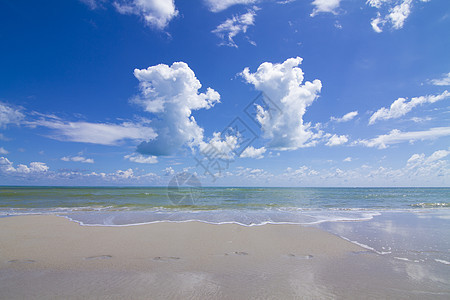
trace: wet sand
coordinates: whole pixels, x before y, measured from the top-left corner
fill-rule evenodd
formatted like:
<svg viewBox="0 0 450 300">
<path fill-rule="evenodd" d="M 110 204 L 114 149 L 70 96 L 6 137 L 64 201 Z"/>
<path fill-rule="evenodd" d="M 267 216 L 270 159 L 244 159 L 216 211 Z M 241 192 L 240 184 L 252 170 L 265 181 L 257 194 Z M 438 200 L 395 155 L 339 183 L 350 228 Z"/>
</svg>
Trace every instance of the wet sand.
<svg viewBox="0 0 450 300">
<path fill-rule="evenodd" d="M 197 222 L 163 223 L 120 227 L 83 226 L 62 217 L 52 216 L 20 216 L 0 219 L 0 299 L 252 299 L 359 299 L 363 298 L 382 299 L 448 299 L 450 293 L 446 279 L 428 278 L 424 267 L 408 262 L 394 261 L 319 229 L 294 225 L 269 225 L 246 227 L 234 224 L 215 225 Z M 410 274 L 425 274 L 415 277 Z"/>
</svg>

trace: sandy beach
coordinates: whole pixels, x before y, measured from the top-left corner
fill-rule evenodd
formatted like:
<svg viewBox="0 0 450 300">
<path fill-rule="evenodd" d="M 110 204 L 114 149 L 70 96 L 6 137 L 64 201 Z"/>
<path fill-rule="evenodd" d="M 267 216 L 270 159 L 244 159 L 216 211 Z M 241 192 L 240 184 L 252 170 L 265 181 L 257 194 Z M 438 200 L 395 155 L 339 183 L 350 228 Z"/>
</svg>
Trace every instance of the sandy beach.
<svg viewBox="0 0 450 300">
<path fill-rule="evenodd" d="M 393 262 L 377 254 L 322 230 L 315 228 L 296 225 L 268 225 L 248 227 L 232 224 L 215 225 L 198 222 L 173 223 L 165 222 L 145 225 L 117 227 L 97 226 L 82 226 L 63 217 L 36 215 L 4 218 L 0 219 L 0 299 L 223 299 L 382 299 L 443 299 L 448 297 L 449 291 L 445 283 L 434 280 L 417 280 L 411 274 L 425 272 L 410 262 Z"/>
</svg>

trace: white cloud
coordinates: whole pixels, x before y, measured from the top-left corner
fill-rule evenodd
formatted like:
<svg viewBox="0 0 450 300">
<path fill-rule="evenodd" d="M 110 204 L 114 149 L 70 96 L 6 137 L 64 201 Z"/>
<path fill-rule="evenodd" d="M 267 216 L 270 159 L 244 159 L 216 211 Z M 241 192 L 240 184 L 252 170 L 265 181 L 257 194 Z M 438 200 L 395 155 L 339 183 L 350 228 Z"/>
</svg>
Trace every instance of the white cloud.
<svg viewBox="0 0 450 300">
<path fill-rule="evenodd" d="M 418 161 L 422 161 L 424 159 L 425 155 L 426 154 L 414 154 L 408 159 L 407 163 L 410 164 L 412 164 Z"/>
<path fill-rule="evenodd" d="M 396 129 L 392 130 L 389 134 L 381 135 L 375 138 L 368 140 L 359 140 L 353 143 L 355 144 L 359 144 L 363 145 L 367 147 L 377 147 L 380 149 L 385 149 L 390 145 L 405 142 L 413 142 L 419 140 L 431 140 L 450 135 L 450 127 L 436 127 L 428 130 L 422 131 L 401 132 L 401 131 Z"/>
<path fill-rule="evenodd" d="M 298 66 L 302 63 L 302 58 L 298 57 L 288 59 L 282 63 L 273 64 L 269 62 L 265 62 L 260 65 L 255 73 L 250 73 L 249 68 L 245 68 L 240 75 L 245 79 L 247 83 L 253 84 L 256 89 L 265 93 L 272 102 L 268 104 L 275 107 L 264 108 L 256 104 L 257 114 L 256 118 L 261 127 L 264 138 L 270 139 L 268 146 L 275 149 L 282 150 L 292 150 L 313 145 L 316 137 L 312 131 L 309 124 L 304 124 L 303 117 L 307 109 L 318 96 L 322 86 L 320 80 L 309 81 L 303 82 L 304 78 L 302 69 Z"/>
<path fill-rule="evenodd" d="M 94 182 L 97 184 L 105 184 L 116 183 L 136 185 L 137 184 L 148 184 L 155 183 L 155 180 L 159 180 L 159 176 L 153 173 L 143 173 L 142 170 L 135 169 L 135 170 L 130 168 L 126 170 L 117 170 L 114 172 L 107 173 L 103 172 L 98 173 L 96 172 L 84 173 L 77 171 L 66 171 L 53 174 L 53 179 L 64 180 L 68 180 L 72 181 L 76 179 L 80 182 L 87 182 L 91 184 Z"/>
<path fill-rule="evenodd" d="M 282 176 L 294 178 L 304 177 L 308 178 L 313 176 L 317 176 L 319 173 L 318 171 L 310 168 L 310 167 L 303 165 L 297 169 L 293 169 L 290 167 L 288 167 L 284 173 L 283 172 Z"/>
<path fill-rule="evenodd" d="M 412 98 L 408 103 L 406 98 L 399 98 L 393 102 L 389 108 L 384 107 L 375 112 L 370 118 L 369 125 L 373 124 L 378 120 L 385 120 L 389 119 L 398 118 L 406 114 L 411 111 L 415 107 L 427 103 L 433 103 L 450 97 L 450 94 L 447 90 L 442 93 L 437 95 L 430 95 Z"/>
<path fill-rule="evenodd" d="M 427 162 L 433 162 L 440 159 L 444 158 L 450 154 L 450 151 L 444 150 L 437 150 L 439 151 L 435 151 L 431 156 L 427 158 Z"/>
<path fill-rule="evenodd" d="M 351 169 L 338 168 L 334 167 L 328 169 L 314 170 L 304 166 L 296 170 L 289 168 L 279 177 L 271 180 L 275 182 L 277 178 L 285 179 L 281 181 L 309 186 L 323 186 L 323 182 L 326 182 L 327 186 L 333 185 L 340 186 L 447 186 L 450 178 L 450 164 L 448 160 L 444 160 L 443 154 L 439 154 L 443 150 L 438 150 L 428 157 L 424 154 L 414 154 L 403 167 L 397 169 L 381 166 L 377 167 L 365 165 Z M 432 157 L 442 157 L 433 161 Z"/>
<path fill-rule="evenodd" d="M 352 157 L 348 157 L 343 160 L 345 162 L 351 162 L 352 161 Z"/>
<path fill-rule="evenodd" d="M 0 157 L 0 171 L 7 173 L 16 174 L 42 173 L 46 172 L 50 169 L 49 168 L 45 163 L 41 162 L 30 162 L 29 166 L 22 164 L 20 164 L 16 167 L 13 166 L 13 163 L 6 158 L 4 157 Z"/>
<path fill-rule="evenodd" d="M 19 125 L 24 118 L 25 117 L 23 113 L 18 109 L 12 107 L 4 103 L 0 103 L 0 128 L 3 128 L 7 126 L 5 125 L 12 124 Z"/>
<path fill-rule="evenodd" d="M 253 158 L 260 159 L 264 157 L 263 155 L 266 151 L 266 149 L 265 147 L 257 148 L 252 147 L 254 146 L 249 146 L 241 153 L 240 157 L 243 158 Z"/>
<path fill-rule="evenodd" d="M 382 28 L 386 21 L 382 19 L 380 14 L 378 11 L 377 16 L 377 17 L 371 20 L 371 25 L 372 27 L 375 32 L 380 33 L 383 31 Z"/>
<path fill-rule="evenodd" d="M 438 79 L 434 79 L 430 80 L 430 83 L 434 85 L 441 86 L 449 86 L 450 84 L 450 72 L 446 74 L 443 74 L 443 77 Z"/>
<path fill-rule="evenodd" d="M 371 166 L 365 164 L 361 166 L 352 169 L 331 167 L 327 169 L 315 170 L 308 166 L 303 166 L 297 169 L 287 168 L 283 174 L 274 176 L 276 177 L 270 180 L 273 182 L 282 182 L 287 185 L 320 186 L 325 182 L 327 186 L 333 185 L 340 186 L 447 186 L 450 178 L 450 162 L 444 159 L 450 155 L 450 151 L 444 150 L 439 150 L 427 157 L 425 154 L 416 154 L 412 155 L 404 166 L 397 169 L 381 166 L 377 167 Z M 351 161 L 351 159 L 347 159 L 343 161 Z"/>
<path fill-rule="evenodd" d="M 381 8 L 381 6 L 385 3 L 387 3 L 391 1 L 392 0 L 367 0 L 366 3 L 371 6 L 377 8 Z"/>
<path fill-rule="evenodd" d="M 102 172 L 99 173 L 93 172 L 86 174 L 75 171 L 63 172 L 57 175 L 62 178 L 66 177 L 70 178 L 75 177 L 83 178 L 91 180 L 96 178 L 107 182 L 110 181 L 114 182 L 126 180 L 126 179 L 131 180 L 136 180 L 141 178 L 141 176 L 136 176 L 133 170 L 130 168 L 126 170 L 118 170 L 114 172 L 110 173 L 106 173 Z"/>
<path fill-rule="evenodd" d="M 94 163 L 94 159 L 90 158 L 86 158 L 82 156 L 66 156 L 61 158 L 62 161 L 70 162 L 70 161 L 74 162 L 89 163 Z"/>
<path fill-rule="evenodd" d="M 405 21 L 408 17 L 410 15 L 411 11 L 412 0 L 405 0 L 401 3 L 393 7 L 387 17 L 390 22 L 391 22 L 394 29 L 399 29 L 403 27 Z"/>
<path fill-rule="evenodd" d="M 417 176 L 427 177 L 432 178 L 430 177 L 440 176 L 442 177 L 450 175 L 450 170 L 448 167 L 448 163 L 443 159 L 449 155 L 450 151 L 444 150 L 437 150 L 428 157 L 424 154 L 413 154 L 408 160 L 404 172 L 410 176 L 419 177 Z"/>
<path fill-rule="evenodd" d="M 256 168 L 258 169 L 250 168 L 238 167 L 237 166 L 235 175 L 237 176 L 241 176 L 246 178 L 257 179 L 265 179 L 269 178 L 273 176 L 274 175 L 262 169 Z"/>
<path fill-rule="evenodd" d="M 15 168 L 13 167 L 13 163 L 8 160 L 8 158 L 4 157 L 0 157 L 0 171 L 5 172 L 11 172 L 15 171 Z"/>
<path fill-rule="evenodd" d="M 281 4 L 282 5 L 291 3 L 297 0 L 279 0 L 281 1 L 277 1 L 277 4 Z"/>
<path fill-rule="evenodd" d="M 130 168 L 124 171 L 122 170 L 118 170 L 114 173 L 115 177 L 122 179 L 128 179 L 134 177 L 134 173 L 132 169 Z"/>
<path fill-rule="evenodd" d="M 252 4 L 258 1 L 256 0 L 204 0 L 210 11 L 215 12 L 219 12 L 224 10 L 234 5 L 242 4 L 245 5 Z"/>
<path fill-rule="evenodd" d="M 91 9 L 95 9 L 102 6 L 102 4 L 107 0 L 80 0 L 81 2 L 85 4 Z"/>
<path fill-rule="evenodd" d="M 7 155 L 9 152 L 5 149 L 2 147 L 0 147 L 0 154 L 3 155 Z"/>
<path fill-rule="evenodd" d="M 4 157 L 0 157 L 0 177 L 7 178 L 11 182 L 23 182 L 23 178 L 37 182 L 49 184 L 59 183 L 70 184 L 76 183 L 101 185 L 114 183 L 118 183 L 130 185 L 155 184 L 160 185 L 166 183 L 159 181 L 161 177 L 153 173 L 147 173 L 141 169 L 134 169 L 118 170 L 111 172 L 93 172 L 74 170 L 65 170 L 51 171 L 45 163 L 41 162 L 32 162 L 28 165 L 20 164 L 15 167 L 13 163 Z"/>
<path fill-rule="evenodd" d="M 26 123 L 30 126 L 38 126 L 50 128 L 55 132 L 48 137 L 58 140 L 106 145 L 116 145 L 128 139 L 141 141 L 147 139 L 157 137 L 153 129 L 142 124 L 138 124 L 129 122 L 125 122 L 121 124 L 93 123 L 85 122 L 68 122 L 57 119 L 42 119 Z"/>
<path fill-rule="evenodd" d="M 156 156 L 145 156 L 141 154 L 132 154 L 128 155 L 125 155 L 124 158 L 132 162 L 140 163 L 145 164 L 154 164 L 158 162 L 158 161 Z"/>
<path fill-rule="evenodd" d="M 19 167 L 24 167 L 27 173 L 28 172 L 33 172 L 31 173 L 38 172 L 46 172 L 50 169 L 49 168 L 45 163 L 41 162 L 31 162 L 29 167 L 28 167 L 24 165 L 19 165 Z"/>
<path fill-rule="evenodd" d="M 135 69 L 134 74 L 140 83 L 140 95 L 135 97 L 132 101 L 142 106 L 147 112 L 155 114 L 158 118 L 152 123 L 158 135 L 155 139 L 150 135 L 148 136 L 151 141 L 141 143 L 138 147 L 137 151 L 142 154 L 153 155 L 157 156 L 174 154 L 182 145 L 187 145 L 192 148 L 200 145 L 203 141 L 203 134 L 204 130 L 198 125 L 195 119 L 192 115 L 192 110 L 208 109 L 220 102 L 220 94 L 208 87 L 205 93 L 199 93 L 199 89 L 203 86 L 186 63 L 182 62 L 175 62 L 170 66 L 161 64 L 144 69 Z"/>
<path fill-rule="evenodd" d="M 226 45 L 232 47 L 237 47 L 237 45 L 233 39 L 237 34 L 242 33 L 246 33 L 249 26 L 254 25 L 254 20 L 256 15 L 256 11 L 250 10 L 248 12 L 240 15 L 232 16 L 232 18 L 228 19 L 221 24 L 217 26 L 217 28 L 211 31 L 221 38 L 223 42 L 222 45 Z"/>
<path fill-rule="evenodd" d="M 202 155 L 206 158 L 210 160 L 216 159 L 216 158 L 224 160 L 229 160 L 233 159 L 234 155 L 234 150 L 238 147 L 239 143 L 239 137 L 233 135 L 221 136 L 221 133 L 215 132 L 212 137 L 207 143 L 203 142 L 199 143 L 199 148 Z"/>
<path fill-rule="evenodd" d="M 412 117 L 411 120 L 416 123 L 422 123 L 427 121 L 431 121 L 433 119 L 430 117 Z"/>
<path fill-rule="evenodd" d="M 444 150 L 437 150 L 428 157 L 425 156 L 425 154 L 414 154 L 408 159 L 407 164 L 410 166 L 415 166 L 418 164 L 430 164 L 442 159 L 446 157 L 450 154 L 450 151 Z"/>
<path fill-rule="evenodd" d="M 174 175 L 175 173 L 174 169 L 172 167 L 168 167 L 163 170 L 165 176 L 167 176 Z"/>
<path fill-rule="evenodd" d="M 403 28 L 405 22 L 411 13 L 413 5 L 414 0 L 367 0 L 366 4 L 377 9 L 376 17 L 372 19 L 371 24 L 372 27 L 375 32 L 380 33 L 382 32 L 386 24 L 390 24 L 392 28 L 397 30 Z M 421 0 L 421 2 L 429 2 L 425 0 Z"/>
<path fill-rule="evenodd" d="M 174 0 L 120 0 L 113 3 L 117 11 L 122 14 L 134 14 L 140 16 L 144 20 L 147 25 L 160 29 L 164 29 L 172 19 L 178 15 L 175 5 Z"/>
<path fill-rule="evenodd" d="M 326 13 L 330 13 L 337 14 L 336 10 L 339 8 L 340 2 L 342 0 L 314 0 L 312 3 L 315 7 L 313 11 L 310 15 L 312 17 L 316 16 L 317 14 L 322 12 Z"/>
<path fill-rule="evenodd" d="M 346 122 L 351 120 L 357 116 L 358 115 L 358 111 L 353 111 L 346 114 L 342 117 L 338 118 L 339 117 L 331 117 L 330 119 L 331 121 L 342 122 Z"/>
<path fill-rule="evenodd" d="M 329 146 L 335 146 L 344 144 L 348 142 L 348 137 L 345 135 L 341 135 L 339 136 L 335 134 L 328 140 L 328 142 L 324 145 Z"/>
</svg>

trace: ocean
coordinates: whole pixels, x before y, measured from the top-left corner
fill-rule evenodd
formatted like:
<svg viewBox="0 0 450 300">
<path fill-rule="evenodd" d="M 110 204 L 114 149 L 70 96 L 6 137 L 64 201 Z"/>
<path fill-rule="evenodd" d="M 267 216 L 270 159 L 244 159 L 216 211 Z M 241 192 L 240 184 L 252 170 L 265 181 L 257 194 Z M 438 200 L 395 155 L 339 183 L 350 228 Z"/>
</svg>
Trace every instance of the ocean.
<svg viewBox="0 0 450 300">
<path fill-rule="evenodd" d="M 298 224 L 318 227 L 362 246 L 381 255 L 387 255 L 399 260 L 406 260 L 417 263 L 450 265 L 450 188 L 275 188 L 255 187 L 251 188 L 233 187 L 101 187 L 13 187 L 5 186 L 0 188 L 0 217 L 7 217 L 32 214 L 52 214 L 66 217 L 85 226 L 127 226 L 158 222 L 175 222 L 198 221 L 215 224 L 236 223 L 245 226 L 254 226 L 266 224 Z"/>
</svg>

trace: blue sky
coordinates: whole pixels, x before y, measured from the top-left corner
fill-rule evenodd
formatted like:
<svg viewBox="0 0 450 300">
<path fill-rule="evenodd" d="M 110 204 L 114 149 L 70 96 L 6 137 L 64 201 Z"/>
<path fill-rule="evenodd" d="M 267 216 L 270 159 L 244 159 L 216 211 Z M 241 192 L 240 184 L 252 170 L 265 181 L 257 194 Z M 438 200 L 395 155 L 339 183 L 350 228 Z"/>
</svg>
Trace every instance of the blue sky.
<svg viewBox="0 0 450 300">
<path fill-rule="evenodd" d="M 6 185 L 122 185 L 164 186 L 178 172 L 189 172 L 197 176 L 203 185 L 224 186 L 450 186 L 450 38 L 450 6 L 447 0 L 297 0 L 287 1 L 255 0 L 200 0 L 196 1 L 150 0 L 118 0 L 22 1 L 0 1 L 0 183 Z"/>
</svg>

